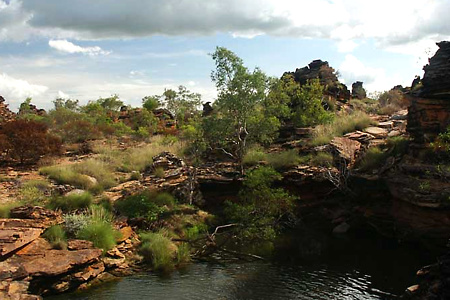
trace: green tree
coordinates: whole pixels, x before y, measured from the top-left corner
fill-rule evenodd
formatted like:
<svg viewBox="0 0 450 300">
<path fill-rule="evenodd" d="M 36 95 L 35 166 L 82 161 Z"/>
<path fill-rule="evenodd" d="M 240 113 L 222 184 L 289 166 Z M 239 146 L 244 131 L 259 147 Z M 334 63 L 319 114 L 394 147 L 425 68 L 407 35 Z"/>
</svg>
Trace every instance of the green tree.
<svg viewBox="0 0 450 300">
<path fill-rule="evenodd" d="M 156 95 L 152 96 L 145 96 L 142 100 L 143 105 L 142 105 L 147 111 L 151 112 L 155 109 L 159 107 L 161 104 L 159 98 L 160 100 L 160 96 Z"/>
<path fill-rule="evenodd" d="M 62 109 L 66 109 L 72 111 L 78 111 L 79 109 L 79 101 L 70 99 L 56 98 L 53 102 L 55 110 Z"/>
<path fill-rule="evenodd" d="M 178 124 L 181 126 L 184 124 L 184 121 L 192 117 L 198 112 L 198 108 L 201 104 L 201 94 L 197 93 L 193 93 L 184 86 L 180 85 L 177 92 L 171 89 L 166 89 L 163 94 L 165 104 L 168 110 L 172 112 L 175 116 Z"/>
<path fill-rule="evenodd" d="M 284 222 L 293 218 L 294 198 L 281 188 L 274 188 L 273 185 L 276 181 L 282 180 L 282 176 L 271 167 L 260 167 L 260 168 L 249 171 L 243 183 L 243 187 L 239 194 L 239 201 L 232 203 L 227 201 L 225 213 L 230 222 L 238 224 L 237 236 L 244 239 L 262 239 L 269 240 L 274 238 L 277 231 Z"/>
<path fill-rule="evenodd" d="M 251 142 L 263 142 L 268 143 L 276 136 L 279 126 L 279 122 L 276 116 L 267 115 L 264 103 L 268 91 L 269 81 L 267 77 L 259 68 L 249 71 L 244 65 L 242 59 L 228 49 L 221 47 L 217 47 L 215 52 L 211 55 L 215 62 L 216 69 L 212 72 L 211 77 L 216 86 L 218 93 L 217 101 L 214 103 L 216 113 L 206 119 L 204 126 L 207 136 L 213 147 L 220 149 L 236 160 L 239 163 L 242 175 L 244 173 L 243 164 L 243 158 Z"/>
</svg>

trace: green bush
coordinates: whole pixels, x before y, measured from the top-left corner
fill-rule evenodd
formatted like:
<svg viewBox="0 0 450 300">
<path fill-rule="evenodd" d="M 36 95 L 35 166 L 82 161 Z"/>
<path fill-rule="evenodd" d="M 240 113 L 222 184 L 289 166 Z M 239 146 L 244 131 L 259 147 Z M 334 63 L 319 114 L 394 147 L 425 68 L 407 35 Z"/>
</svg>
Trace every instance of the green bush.
<svg viewBox="0 0 450 300">
<path fill-rule="evenodd" d="M 0 218 L 9 218 L 10 213 L 11 209 L 12 209 L 20 205 L 20 203 L 16 202 L 14 203 L 12 203 L 0 204 Z"/>
<path fill-rule="evenodd" d="M 40 174 L 47 175 L 51 179 L 55 180 L 59 184 L 69 184 L 74 186 L 78 188 L 87 189 L 92 188 L 94 185 L 92 181 L 90 180 L 88 176 L 76 172 L 69 166 L 49 166 L 47 167 L 43 167 L 39 169 Z"/>
<path fill-rule="evenodd" d="M 384 152 L 378 147 L 373 147 L 368 149 L 364 156 L 359 165 L 359 169 L 363 171 L 367 171 L 376 169 L 382 166 L 385 161 L 387 157 L 387 156 L 386 152 Z"/>
<path fill-rule="evenodd" d="M 155 204 L 156 204 L 159 206 L 166 206 L 170 208 L 173 208 L 175 204 L 175 199 L 171 194 L 163 192 L 156 195 L 153 200 Z"/>
<path fill-rule="evenodd" d="M 76 237 L 81 230 L 86 227 L 91 221 L 90 217 L 89 216 L 85 214 L 80 214 L 72 213 L 70 214 L 66 214 L 63 216 L 64 220 L 64 225 L 66 233 L 71 237 Z"/>
<path fill-rule="evenodd" d="M 311 164 L 315 166 L 318 166 L 329 167 L 333 165 L 333 155 L 327 152 L 320 152 L 311 157 Z"/>
<path fill-rule="evenodd" d="M 80 194 L 73 194 L 66 196 L 59 197 L 55 197 L 51 198 L 49 204 L 48 202 L 48 207 L 53 210 L 60 209 L 65 212 L 68 212 L 87 208 L 92 204 L 93 197 L 89 192 L 85 192 Z"/>
<path fill-rule="evenodd" d="M 270 153 L 267 155 L 267 159 L 269 163 L 273 168 L 278 169 L 287 168 L 292 167 L 300 163 L 301 160 L 296 150 L 292 149 L 287 151 L 276 153 Z"/>
<path fill-rule="evenodd" d="M 243 160 L 244 165 L 253 166 L 253 165 L 257 165 L 259 162 L 264 161 L 267 159 L 267 154 L 260 148 L 252 148 L 244 155 Z"/>
<path fill-rule="evenodd" d="M 112 228 L 111 224 L 99 221 L 95 221 L 90 223 L 79 231 L 76 238 L 87 240 L 93 242 L 94 246 L 101 249 L 105 252 L 113 248 L 116 244 L 116 238 L 118 237 L 118 233 Z"/>
<path fill-rule="evenodd" d="M 176 246 L 171 242 L 169 238 L 160 233 L 155 233 L 149 232 L 140 234 L 140 236 L 142 243 L 140 248 L 140 252 L 143 256 L 145 261 L 152 264 L 153 268 L 157 270 L 167 271 L 173 269 L 174 265 L 175 252 Z"/>
<path fill-rule="evenodd" d="M 179 264 L 186 263 L 191 261 L 191 255 L 190 257 L 191 252 L 189 244 L 185 243 L 180 243 L 182 244 L 178 245 L 177 252 L 177 256 L 176 260 L 177 264 Z"/>
<path fill-rule="evenodd" d="M 160 206 L 155 200 L 157 197 L 156 193 L 146 191 L 140 194 L 133 195 L 126 198 L 122 200 L 119 200 L 114 203 L 115 209 L 122 214 L 130 218 L 144 218 L 150 221 L 156 220 L 160 214 L 166 210 L 165 208 Z M 159 201 L 166 201 L 163 196 Z"/>
<path fill-rule="evenodd" d="M 67 241 L 65 232 L 62 226 L 58 225 L 55 225 L 50 227 L 44 232 L 43 236 L 46 240 L 50 242 L 50 243 L 54 249 L 66 249 L 67 247 Z"/>
</svg>

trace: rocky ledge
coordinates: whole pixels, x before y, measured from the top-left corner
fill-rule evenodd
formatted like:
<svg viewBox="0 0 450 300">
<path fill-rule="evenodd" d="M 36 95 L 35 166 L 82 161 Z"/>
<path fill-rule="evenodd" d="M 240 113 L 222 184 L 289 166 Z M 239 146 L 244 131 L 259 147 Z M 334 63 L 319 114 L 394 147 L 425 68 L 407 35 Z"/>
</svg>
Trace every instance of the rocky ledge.
<svg viewBox="0 0 450 300">
<path fill-rule="evenodd" d="M 95 248 L 91 242 L 82 240 L 68 240 L 67 250 L 53 249 L 49 242 L 41 237 L 42 232 L 47 228 L 53 225 L 62 223 L 61 214 L 38 207 L 32 207 L 28 206 L 15 208 L 11 212 L 11 219 L 0 219 L 0 299 L 41 299 L 41 295 L 59 293 L 71 290 L 84 288 L 94 283 L 112 279 L 131 272 L 130 263 L 133 259 L 134 249 L 138 242 L 132 229 L 125 225 L 120 229 L 121 237 L 118 241 L 117 247 L 105 253 L 100 249 Z"/>
</svg>

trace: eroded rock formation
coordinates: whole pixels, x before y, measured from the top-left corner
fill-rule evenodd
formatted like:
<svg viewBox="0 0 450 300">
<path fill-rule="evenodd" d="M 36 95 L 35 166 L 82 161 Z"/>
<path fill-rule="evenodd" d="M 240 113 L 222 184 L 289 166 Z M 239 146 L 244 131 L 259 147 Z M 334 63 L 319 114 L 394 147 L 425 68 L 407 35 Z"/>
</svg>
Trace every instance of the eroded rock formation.
<svg viewBox="0 0 450 300">
<path fill-rule="evenodd" d="M 363 82 L 359 81 L 357 81 L 352 84 L 352 97 L 355 98 L 362 100 L 362 99 L 366 98 L 366 92 L 363 86 Z"/>
<path fill-rule="evenodd" d="M 408 121 L 408 130 L 416 143 L 421 144 L 434 141 L 438 134 L 445 131 L 450 124 L 450 42 L 445 41 L 437 44 L 439 49 L 433 57 L 429 60 L 429 64 L 423 68 L 425 72 L 424 76 L 420 83 L 416 83 L 415 87 L 410 94 L 411 104 L 409 108 Z"/>
<path fill-rule="evenodd" d="M 282 76 L 289 75 L 294 76 L 295 81 L 302 85 L 307 83 L 307 81 L 313 79 L 318 78 L 321 84 L 325 86 L 325 94 L 329 95 L 335 99 L 342 101 L 346 101 L 350 99 L 350 92 L 347 87 L 343 84 L 339 82 L 338 78 L 334 69 L 330 67 L 328 61 L 317 60 L 313 60 L 309 65 L 302 68 L 298 69 L 294 72 L 287 72 Z"/>
<path fill-rule="evenodd" d="M 9 110 L 8 106 L 9 105 L 5 103 L 5 99 L 1 96 L 0 97 L 0 123 L 10 121 L 14 119 L 15 119 L 16 114 Z"/>
</svg>

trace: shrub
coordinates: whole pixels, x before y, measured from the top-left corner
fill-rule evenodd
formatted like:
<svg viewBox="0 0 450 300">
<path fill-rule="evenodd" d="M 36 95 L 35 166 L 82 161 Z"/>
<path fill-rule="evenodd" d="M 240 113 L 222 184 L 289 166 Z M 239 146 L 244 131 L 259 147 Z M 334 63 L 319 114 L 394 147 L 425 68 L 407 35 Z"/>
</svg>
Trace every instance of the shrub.
<svg viewBox="0 0 450 300">
<path fill-rule="evenodd" d="M 333 138 L 357 130 L 362 130 L 375 122 L 365 113 L 360 111 L 356 111 L 351 114 L 344 114 L 339 116 L 334 119 L 331 123 L 317 126 L 314 130 L 313 134 L 313 138 L 311 144 L 315 146 L 329 143 Z"/>
<path fill-rule="evenodd" d="M 253 165 L 257 165 L 259 162 L 264 161 L 267 159 L 267 155 L 261 148 L 257 147 L 253 148 L 252 148 L 244 155 L 243 160 L 244 165 L 253 166 Z"/>
<path fill-rule="evenodd" d="M 86 192 L 79 194 L 73 194 L 66 196 L 59 197 L 55 197 L 51 198 L 48 207 L 53 210 L 57 209 L 61 209 L 62 211 L 67 212 L 87 208 L 91 205 L 93 198 L 91 194 Z"/>
<path fill-rule="evenodd" d="M 159 206 L 166 206 L 172 209 L 175 204 L 175 199 L 171 194 L 163 192 L 158 194 L 154 197 L 154 203 L 158 205 Z"/>
<path fill-rule="evenodd" d="M 166 210 L 165 208 L 160 206 L 155 202 L 156 194 L 152 192 L 147 191 L 140 194 L 133 195 L 126 198 L 122 200 L 119 200 L 114 203 L 115 209 L 122 214 L 131 218 L 144 218 L 150 221 L 156 220 L 160 214 Z"/>
<path fill-rule="evenodd" d="M 74 120 L 66 123 L 61 127 L 61 134 L 64 141 L 69 142 L 84 142 L 88 140 L 96 139 L 101 138 L 101 134 L 96 126 L 90 122 L 86 120 Z"/>
<path fill-rule="evenodd" d="M 363 171 L 367 171 L 376 169 L 382 166 L 382 165 L 385 161 L 387 156 L 385 152 L 384 152 L 378 147 L 373 147 L 368 149 L 361 161 L 359 165 L 359 169 Z"/>
<path fill-rule="evenodd" d="M 165 176 L 165 172 L 163 168 L 161 167 L 159 167 L 155 169 L 154 172 L 153 172 L 156 177 L 160 178 L 164 178 Z"/>
<path fill-rule="evenodd" d="M 99 160 L 93 159 L 89 159 L 79 163 L 73 165 L 73 170 L 78 173 L 90 176 L 95 178 L 100 186 L 106 189 L 111 187 L 115 185 L 116 183 L 112 170 L 103 162 Z"/>
<path fill-rule="evenodd" d="M 42 203 L 42 201 L 46 199 L 44 192 L 39 189 L 39 188 L 32 186 L 22 186 L 20 190 L 19 191 L 19 198 L 23 203 L 30 204 L 37 204 Z"/>
<path fill-rule="evenodd" d="M 158 270 L 167 271 L 174 268 L 174 259 L 176 246 L 166 237 L 161 233 L 153 233 L 152 232 L 139 234 L 142 242 L 140 249 L 140 252 L 143 256 L 145 261 L 151 263 L 154 269 Z"/>
<path fill-rule="evenodd" d="M 98 221 L 93 221 L 95 222 L 90 223 L 79 231 L 76 238 L 92 241 L 95 247 L 102 249 L 105 252 L 113 248 L 116 244 L 116 238 L 118 237 L 118 233 L 112 228 L 111 224 Z"/>
<path fill-rule="evenodd" d="M 44 232 L 43 237 L 47 240 L 49 241 L 53 248 L 58 249 L 65 249 L 67 248 L 66 235 L 63 229 L 60 225 L 55 225 L 50 227 Z"/>
<path fill-rule="evenodd" d="M 28 120 L 19 119 L 3 124 L 0 129 L 0 133 L 8 142 L 2 143 L 2 147 L 7 149 L 2 149 L 2 152 L 6 150 L 8 154 L 13 158 L 19 159 L 22 164 L 26 161 L 35 162 L 43 155 L 50 154 L 59 154 L 61 149 L 61 141 L 59 138 L 48 133 L 47 127 L 44 123 Z"/>
<path fill-rule="evenodd" d="M 269 163 L 273 168 L 277 169 L 288 168 L 296 165 L 300 162 L 300 158 L 296 150 L 292 149 L 287 151 L 276 153 L 270 153 L 267 155 L 267 159 Z"/>
<path fill-rule="evenodd" d="M 74 171 L 71 166 L 50 166 L 46 167 L 43 167 L 39 169 L 40 174 L 47 175 L 51 179 L 55 180 L 59 184 L 69 184 L 74 186 L 78 188 L 87 189 L 91 188 L 95 185 L 86 175 L 80 174 Z"/>
<path fill-rule="evenodd" d="M 318 166 L 329 167 L 333 165 L 333 155 L 327 152 L 320 152 L 311 157 L 311 164 L 315 166 Z"/>
<path fill-rule="evenodd" d="M 180 243 L 182 244 L 178 245 L 177 252 L 177 256 L 176 260 L 177 264 L 179 264 L 186 263 L 191 261 L 190 251 L 190 247 L 189 244 L 185 243 Z"/>
<path fill-rule="evenodd" d="M 78 233 L 84 228 L 91 222 L 91 220 L 89 216 L 85 214 L 80 214 L 72 213 L 70 214 L 66 214 L 62 217 L 64 218 L 65 230 L 69 236 L 74 237 L 78 236 Z"/>
<path fill-rule="evenodd" d="M 20 203 L 16 202 L 14 203 L 12 203 L 0 204 L 0 218 L 9 218 L 10 213 L 11 209 L 12 209 L 20 205 Z"/>
</svg>

